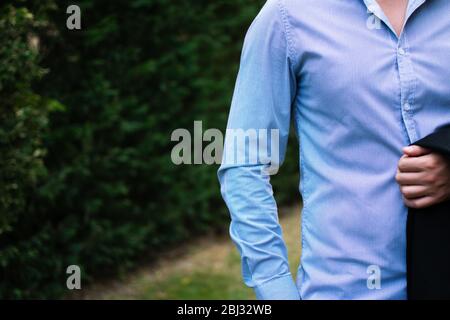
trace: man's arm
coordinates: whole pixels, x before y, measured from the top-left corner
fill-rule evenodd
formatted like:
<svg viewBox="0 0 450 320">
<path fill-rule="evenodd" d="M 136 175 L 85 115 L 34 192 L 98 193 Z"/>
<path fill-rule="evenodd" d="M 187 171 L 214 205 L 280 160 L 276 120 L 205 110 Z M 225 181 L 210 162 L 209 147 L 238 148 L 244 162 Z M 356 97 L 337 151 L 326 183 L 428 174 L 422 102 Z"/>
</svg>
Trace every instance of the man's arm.
<svg viewBox="0 0 450 320">
<path fill-rule="evenodd" d="M 239 146 L 230 135 L 228 130 L 226 138 L 223 163 L 218 173 L 223 197 L 230 211 L 231 216 L 230 235 L 240 252 L 242 260 L 242 270 L 245 283 L 254 288 L 258 299 L 299 299 L 299 293 L 289 269 L 286 246 L 282 237 L 282 231 L 279 223 L 276 203 L 274 199 L 269 177 L 263 170 L 268 167 L 267 157 L 261 159 L 261 151 L 256 161 L 235 161 L 235 159 L 225 159 L 227 155 L 237 153 L 237 158 L 244 159 L 245 147 Z M 293 50 L 284 9 L 279 0 L 269 0 L 252 24 L 246 36 L 227 129 L 240 129 L 242 131 L 266 129 L 270 138 L 270 129 L 279 129 L 279 141 L 269 141 L 270 159 L 274 158 L 275 151 L 280 160 L 278 164 L 283 161 L 289 132 L 290 122 L 291 106 L 296 94 L 296 82 Z M 273 147 L 276 142 L 279 149 Z"/>
</svg>

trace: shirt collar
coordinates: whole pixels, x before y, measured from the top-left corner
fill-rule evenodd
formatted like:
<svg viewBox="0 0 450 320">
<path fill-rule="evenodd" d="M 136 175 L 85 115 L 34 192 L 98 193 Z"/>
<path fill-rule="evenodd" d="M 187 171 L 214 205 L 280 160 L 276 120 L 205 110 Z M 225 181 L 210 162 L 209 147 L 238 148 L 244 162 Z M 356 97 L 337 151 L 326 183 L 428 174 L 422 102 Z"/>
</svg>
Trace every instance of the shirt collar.
<svg viewBox="0 0 450 320">
<path fill-rule="evenodd" d="M 394 29 L 390 23 L 389 20 L 376 0 L 363 0 L 367 8 L 368 12 L 371 12 L 381 20 L 395 33 Z M 428 0 L 409 0 L 405 17 L 405 21 L 404 23 L 406 26 L 406 23 L 411 15 L 423 4 Z"/>
</svg>

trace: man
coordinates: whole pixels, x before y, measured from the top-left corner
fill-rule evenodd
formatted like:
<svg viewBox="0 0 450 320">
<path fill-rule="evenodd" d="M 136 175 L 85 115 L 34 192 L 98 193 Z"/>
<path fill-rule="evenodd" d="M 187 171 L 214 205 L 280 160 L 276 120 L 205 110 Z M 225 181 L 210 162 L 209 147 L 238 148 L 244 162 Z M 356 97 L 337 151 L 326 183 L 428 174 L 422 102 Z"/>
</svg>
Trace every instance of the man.
<svg viewBox="0 0 450 320">
<path fill-rule="evenodd" d="M 303 200 L 302 225 L 302 255 L 296 282 L 289 270 L 286 248 L 283 240 L 269 178 L 263 169 L 268 165 L 266 161 L 223 162 L 219 172 L 222 193 L 232 216 L 230 233 L 242 256 L 242 270 L 245 283 L 254 288 L 258 299 L 406 299 L 406 223 L 408 208 L 424 208 L 450 199 L 450 172 L 448 160 L 438 154 L 417 146 L 406 147 L 450 121 L 450 1 L 444 0 L 378 0 L 269 0 L 252 24 L 246 36 L 227 129 L 277 129 L 280 141 L 269 144 L 283 161 L 291 119 L 300 140 L 301 193 Z M 227 135 L 224 155 L 236 152 L 241 157 L 246 148 L 236 146 Z"/>
</svg>

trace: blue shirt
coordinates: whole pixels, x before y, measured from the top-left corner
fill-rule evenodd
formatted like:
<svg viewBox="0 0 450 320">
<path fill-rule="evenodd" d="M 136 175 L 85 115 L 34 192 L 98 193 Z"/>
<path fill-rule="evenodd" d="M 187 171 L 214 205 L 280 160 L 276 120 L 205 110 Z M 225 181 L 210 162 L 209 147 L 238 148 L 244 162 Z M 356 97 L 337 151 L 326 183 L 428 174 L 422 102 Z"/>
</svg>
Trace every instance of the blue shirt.
<svg viewBox="0 0 450 320">
<path fill-rule="evenodd" d="M 450 122 L 450 0 L 409 0 L 404 31 L 399 38 L 375 0 L 269 0 L 253 22 L 246 36 L 227 129 L 279 129 L 279 151 L 281 162 L 285 152 L 290 123 L 294 122 L 300 145 L 301 193 L 304 205 L 302 213 L 302 256 L 296 280 L 290 273 L 285 245 L 269 178 L 260 170 L 266 163 L 244 163 L 223 162 L 218 172 L 222 194 L 231 213 L 230 233 L 242 256 L 242 269 L 245 283 L 254 288 L 258 299 L 406 299 L 406 226 L 407 210 L 394 177 L 403 147 L 430 133 L 440 126 Z M 380 278 L 370 286 L 372 272 Z M 225 155 L 232 144 L 225 147 Z"/>
</svg>

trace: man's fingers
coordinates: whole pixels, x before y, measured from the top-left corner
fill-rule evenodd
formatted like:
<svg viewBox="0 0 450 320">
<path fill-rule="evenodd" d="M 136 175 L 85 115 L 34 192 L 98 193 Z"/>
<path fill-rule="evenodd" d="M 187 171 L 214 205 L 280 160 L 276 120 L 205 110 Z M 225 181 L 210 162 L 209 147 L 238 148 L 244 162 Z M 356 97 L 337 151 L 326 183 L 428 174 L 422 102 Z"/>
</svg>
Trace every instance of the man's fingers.
<svg viewBox="0 0 450 320">
<path fill-rule="evenodd" d="M 435 204 L 436 201 L 435 198 L 434 198 L 430 196 L 426 196 L 424 197 L 413 199 L 408 199 L 404 197 L 404 202 L 407 207 L 416 209 L 420 209 L 429 207 Z"/>
<path fill-rule="evenodd" d="M 431 153 L 431 150 L 429 149 L 414 145 L 403 148 L 403 153 L 409 157 L 418 157 L 426 155 Z"/>
<path fill-rule="evenodd" d="M 448 183 L 450 174 L 448 164 L 443 157 L 437 153 L 430 153 L 428 149 L 423 148 L 416 146 L 412 146 L 404 149 L 405 154 L 399 160 L 397 173 L 395 178 L 398 183 L 406 205 L 411 208 L 417 208 L 417 209 L 429 207 L 448 198 L 450 185 Z"/>
<path fill-rule="evenodd" d="M 424 172 L 402 172 L 398 170 L 396 175 L 395 178 L 398 184 L 402 186 L 413 185 L 426 185 L 427 183 Z"/>
<path fill-rule="evenodd" d="M 400 188 L 403 195 L 405 199 L 412 200 L 418 198 L 424 197 L 430 195 L 429 193 L 429 189 L 427 187 L 418 185 L 412 185 L 410 186 L 401 186 Z"/>
<path fill-rule="evenodd" d="M 406 156 L 402 156 L 400 160 L 398 165 L 398 169 L 402 172 L 420 172 L 425 170 L 426 169 L 427 161 L 427 156 L 413 157 Z"/>
</svg>

